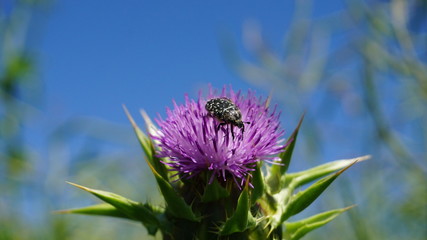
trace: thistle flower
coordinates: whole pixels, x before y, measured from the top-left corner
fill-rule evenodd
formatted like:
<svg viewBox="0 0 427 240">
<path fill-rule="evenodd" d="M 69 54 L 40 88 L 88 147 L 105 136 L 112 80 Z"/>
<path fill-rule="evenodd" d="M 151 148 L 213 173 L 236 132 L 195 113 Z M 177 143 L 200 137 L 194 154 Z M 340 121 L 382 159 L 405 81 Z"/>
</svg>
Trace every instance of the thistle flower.
<svg viewBox="0 0 427 240">
<path fill-rule="evenodd" d="M 279 114 L 274 107 L 271 111 L 268 106 L 268 101 L 256 97 L 254 92 L 250 91 L 244 97 L 239 90 L 236 94 L 230 86 L 228 93 L 225 87 L 219 95 L 211 87 L 207 98 L 203 98 L 201 94 L 196 102 L 185 95 L 185 104 L 179 105 L 174 101 L 174 110 L 167 109 L 167 119 L 160 118 L 156 120 L 160 128 L 156 135 L 151 137 L 157 140 L 160 151 L 157 156 L 171 160 L 162 162 L 180 174 L 189 178 L 206 171 L 211 173 L 210 182 L 216 177 L 220 178 L 225 182 L 229 175 L 237 182 L 243 183 L 248 174 L 255 169 L 256 163 L 263 160 L 270 162 L 280 161 L 277 154 L 284 150 L 280 139 L 283 133 L 279 125 Z M 207 100 L 220 97 L 227 97 L 240 109 L 243 122 L 247 122 L 244 132 L 230 123 L 220 126 L 221 121 L 215 118 L 204 108 Z"/>
<path fill-rule="evenodd" d="M 301 220 L 290 222 L 289 218 L 298 214 L 314 202 L 331 183 L 348 168 L 359 161 L 366 160 L 369 156 L 330 162 L 304 171 L 287 173 L 303 117 L 286 142 L 282 144 L 283 131 L 279 125 L 279 114 L 275 108 L 269 109 L 267 100 L 255 97 L 255 93 L 250 91 L 244 96 L 239 92 L 224 88 L 220 95 L 210 88 L 206 99 L 200 93 L 197 102 L 185 95 L 185 103 L 180 105 L 174 102 L 174 110 L 167 109 L 167 117 L 163 120 L 160 116 L 157 120 L 158 129 L 146 114 L 142 112 L 150 135 L 145 135 L 125 108 L 145 155 L 147 163 L 154 176 L 165 203 L 161 205 L 137 202 L 113 193 L 89 188 L 75 184 L 71 184 L 91 193 L 106 203 L 61 212 L 119 217 L 141 222 L 146 228 L 149 234 L 154 236 L 159 230 L 164 240 L 178 239 L 275 239 L 298 240 L 306 234 L 327 223 L 353 206 L 323 212 Z M 313 183 L 302 191 L 296 191 L 300 187 Z M 262 161 L 278 164 L 269 165 L 258 164 Z M 206 103 L 212 99 L 211 104 L 205 107 Z M 174 174 L 180 178 L 173 179 Z M 178 173 L 168 172 L 169 169 Z"/>
</svg>

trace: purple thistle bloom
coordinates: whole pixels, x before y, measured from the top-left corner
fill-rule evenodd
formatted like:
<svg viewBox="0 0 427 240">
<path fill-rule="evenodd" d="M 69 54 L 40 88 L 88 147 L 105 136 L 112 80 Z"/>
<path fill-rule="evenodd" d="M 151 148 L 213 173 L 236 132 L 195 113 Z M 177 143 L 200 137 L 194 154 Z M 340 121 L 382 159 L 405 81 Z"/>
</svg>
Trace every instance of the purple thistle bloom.
<svg viewBox="0 0 427 240">
<path fill-rule="evenodd" d="M 220 94 L 216 94 L 210 87 L 207 99 L 203 98 L 200 93 L 197 101 L 191 100 L 186 94 L 184 105 L 178 105 L 175 101 L 173 110 L 167 109 L 167 116 L 166 121 L 160 118 L 156 120 L 160 128 L 153 138 L 157 140 L 160 150 L 158 156 L 166 159 L 163 163 L 169 166 L 180 175 L 190 178 L 202 172 L 212 172 L 210 183 L 214 178 L 214 176 L 221 177 L 225 182 L 229 175 L 237 182 L 238 178 L 243 183 L 247 175 L 254 170 L 257 162 L 263 160 L 273 163 L 279 159 L 276 155 L 283 150 L 282 137 L 284 131 L 279 128 L 279 115 L 276 111 L 276 106 L 271 112 L 266 106 L 268 101 L 256 97 L 253 91 L 248 91 L 247 96 L 242 96 L 240 91 L 236 93 L 230 88 L 228 95 L 225 86 Z M 204 106 L 210 98 L 227 97 L 240 109 L 242 116 L 242 122 L 246 122 L 244 134 L 240 128 L 228 124 L 221 126 L 218 131 L 218 126 L 221 122 L 208 113 Z M 230 130 L 234 131 L 234 139 Z"/>
</svg>

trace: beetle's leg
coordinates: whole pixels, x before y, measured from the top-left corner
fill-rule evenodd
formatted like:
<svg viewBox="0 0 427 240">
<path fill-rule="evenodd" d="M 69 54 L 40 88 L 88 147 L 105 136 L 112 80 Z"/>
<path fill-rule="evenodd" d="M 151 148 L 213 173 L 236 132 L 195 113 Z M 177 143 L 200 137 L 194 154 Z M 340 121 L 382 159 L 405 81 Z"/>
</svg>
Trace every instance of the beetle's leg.
<svg viewBox="0 0 427 240">
<path fill-rule="evenodd" d="M 234 131 L 233 124 L 230 124 L 231 128 L 231 130 L 230 128 L 231 132 L 233 140 L 234 140 Z"/>
<path fill-rule="evenodd" d="M 219 123 L 217 127 L 217 130 L 218 132 L 221 127 L 222 126 L 226 124 L 227 123 L 222 122 L 220 123 Z"/>
<path fill-rule="evenodd" d="M 245 126 L 243 125 L 241 129 L 242 129 L 241 132 L 241 140 L 243 140 L 243 134 L 245 131 Z M 243 122 L 246 124 L 250 124 L 250 122 Z"/>
</svg>

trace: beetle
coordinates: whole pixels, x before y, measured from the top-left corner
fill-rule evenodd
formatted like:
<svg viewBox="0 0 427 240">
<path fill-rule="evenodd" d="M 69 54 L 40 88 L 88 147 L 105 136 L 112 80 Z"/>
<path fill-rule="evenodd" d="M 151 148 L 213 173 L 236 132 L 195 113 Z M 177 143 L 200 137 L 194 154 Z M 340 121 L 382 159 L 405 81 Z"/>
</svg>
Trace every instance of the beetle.
<svg viewBox="0 0 427 240">
<path fill-rule="evenodd" d="M 233 126 L 237 126 L 238 128 L 242 129 L 242 136 L 243 138 L 244 127 L 244 123 L 249 124 L 251 122 L 242 122 L 242 115 L 240 109 L 235 105 L 231 99 L 224 97 L 218 98 L 213 98 L 207 101 L 205 108 L 209 113 L 209 114 L 217 119 L 222 122 L 218 125 L 217 130 L 218 131 L 220 127 L 227 124 L 231 124 L 231 133 L 234 140 L 234 135 Z"/>
</svg>

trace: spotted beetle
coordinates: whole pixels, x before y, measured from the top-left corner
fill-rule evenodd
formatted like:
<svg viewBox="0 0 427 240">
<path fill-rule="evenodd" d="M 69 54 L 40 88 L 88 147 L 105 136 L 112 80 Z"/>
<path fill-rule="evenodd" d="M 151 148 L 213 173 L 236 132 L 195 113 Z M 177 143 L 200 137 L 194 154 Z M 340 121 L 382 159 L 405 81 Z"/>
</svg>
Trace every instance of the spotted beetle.
<svg viewBox="0 0 427 240">
<path fill-rule="evenodd" d="M 215 98 L 208 100 L 205 106 L 206 110 L 208 111 L 210 115 L 216 118 L 221 121 L 217 128 L 217 132 L 220 127 L 227 124 L 231 124 L 231 132 L 234 140 L 234 135 L 233 126 L 237 126 L 238 128 L 242 129 L 242 136 L 243 138 L 244 127 L 244 123 L 248 124 L 251 122 L 242 122 L 242 115 L 240 110 L 230 99 L 225 97 Z"/>
</svg>

